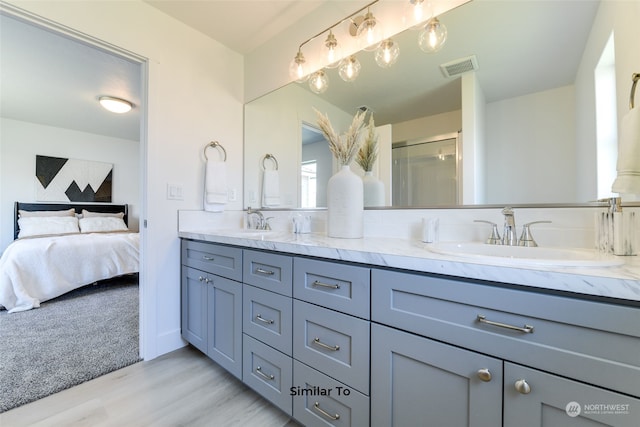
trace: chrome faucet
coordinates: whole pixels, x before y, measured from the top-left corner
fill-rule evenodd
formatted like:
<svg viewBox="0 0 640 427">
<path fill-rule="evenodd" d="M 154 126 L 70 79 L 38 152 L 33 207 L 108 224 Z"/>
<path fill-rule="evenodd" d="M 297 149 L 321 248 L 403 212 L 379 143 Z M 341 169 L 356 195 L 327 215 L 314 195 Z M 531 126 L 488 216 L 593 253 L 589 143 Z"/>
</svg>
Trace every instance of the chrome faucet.
<svg viewBox="0 0 640 427">
<path fill-rule="evenodd" d="M 517 246 L 518 242 L 516 231 L 515 218 L 513 209 L 510 207 L 505 207 L 501 212 L 504 216 L 504 230 L 502 238 L 502 245 Z"/>
<path fill-rule="evenodd" d="M 257 209 L 253 209 L 249 206 L 247 209 L 247 215 L 249 219 L 249 228 L 261 230 L 271 230 L 269 222 L 269 218 L 265 218 L 262 212 Z M 257 219 L 254 226 L 254 221 L 250 220 L 252 215 L 256 215 Z"/>
</svg>

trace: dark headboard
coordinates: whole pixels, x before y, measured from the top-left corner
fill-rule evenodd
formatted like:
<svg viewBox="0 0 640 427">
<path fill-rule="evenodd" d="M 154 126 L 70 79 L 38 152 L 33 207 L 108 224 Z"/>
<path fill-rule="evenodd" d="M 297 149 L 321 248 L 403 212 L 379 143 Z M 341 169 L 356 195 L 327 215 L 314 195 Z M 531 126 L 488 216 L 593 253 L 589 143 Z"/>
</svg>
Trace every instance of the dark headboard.
<svg viewBox="0 0 640 427">
<path fill-rule="evenodd" d="M 114 204 L 99 204 L 65 203 L 31 203 L 15 202 L 14 217 L 14 239 L 17 239 L 19 233 L 18 214 L 18 210 L 35 211 L 51 211 L 66 210 L 74 208 L 77 214 L 82 213 L 82 208 L 93 212 L 114 213 L 124 212 L 123 220 L 128 226 L 128 204 L 122 204 L 118 205 Z"/>
</svg>

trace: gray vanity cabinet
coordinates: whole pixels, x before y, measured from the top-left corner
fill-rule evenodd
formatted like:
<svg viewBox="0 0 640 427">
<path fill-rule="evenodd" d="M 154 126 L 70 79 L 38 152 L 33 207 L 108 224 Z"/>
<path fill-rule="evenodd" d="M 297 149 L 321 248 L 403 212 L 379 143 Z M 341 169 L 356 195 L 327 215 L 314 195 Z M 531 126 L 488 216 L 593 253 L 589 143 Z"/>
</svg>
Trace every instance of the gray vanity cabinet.
<svg viewBox="0 0 640 427">
<path fill-rule="evenodd" d="M 418 415 L 411 407 L 430 408 L 424 415 L 430 425 L 499 425 L 500 406 L 496 402 L 503 402 L 502 414 L 505 427 L 590 425 L 588 419 L 607 425 L 618 426 L 637 425 L 640 418 L 640 339 L 640 312 L 637 308 L 507 288 L 467 280 L 384 270 L 372 270 L 372 321 L 389 327 L 374 325 L 372 329 L 372 401 L 372 421 L 381 425 L 414 425 Z M 565 410 L 575 402 L 581 405 L 598 404 L 628 404 L 629 413 L 584 414 L 582 419 Z M 452 419 L 450 401 L 458 401 L 461 410 L 467 410 L 468 422 Z M 489 382 L 483 370 L 493 361 L 504 364 L 504 379 L 498 366 L 489 369 L 491 376 Z M 407 403 L 406 399 L 413 399 L 414 404 Z M 474 390 L 482 390 L 481 397 Z"/>
<path fill-rule="evenodd" d="M 242 284 L 237 281 L 242 278 L 242 250 L 237 248 L 182 239 L 181 318 L 182 337 L 238 378 L 242 378 Z"/>
<path fill-rule="evenodd" d="M 372 365 L 371 392 L 371 425 L 375 427 L 402 426 L 412 427 L 421 425 L 446 426 L 496 427 L 502 424 L 502 361 L 498 359 L 383 326 L 375 324 L 371 327 Z"/>
</svg>

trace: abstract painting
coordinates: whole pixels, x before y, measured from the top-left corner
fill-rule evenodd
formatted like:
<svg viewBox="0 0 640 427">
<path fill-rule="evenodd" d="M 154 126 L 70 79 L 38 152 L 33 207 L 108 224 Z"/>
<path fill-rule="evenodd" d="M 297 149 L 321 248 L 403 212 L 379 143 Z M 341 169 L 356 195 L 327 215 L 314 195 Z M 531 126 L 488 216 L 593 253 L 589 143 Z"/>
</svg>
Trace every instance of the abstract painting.
<svg viewBox="0 0 640 427">
<path fill-rule="evenodd" d="M 112 182 L 113 164 L 100 162 L 36 155 L 36 201 L 105 202 L 109 204 L 112 200 Z"/>
</svg>

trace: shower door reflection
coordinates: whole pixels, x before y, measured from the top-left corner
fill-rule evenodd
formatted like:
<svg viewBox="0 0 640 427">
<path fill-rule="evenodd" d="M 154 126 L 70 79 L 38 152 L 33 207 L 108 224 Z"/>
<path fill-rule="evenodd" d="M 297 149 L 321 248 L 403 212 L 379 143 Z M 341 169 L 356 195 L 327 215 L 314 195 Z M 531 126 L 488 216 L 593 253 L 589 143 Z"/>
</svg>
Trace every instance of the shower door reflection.
<svg viewBox="0 0 640 427">
<path fill-rule="evenodd" d="M 392 147 L 392 192 L 393 206 L 411 207 L 441 205 L 456 205 L 459 201 L 459 190 L 458 145 L 459 135 L 455 133 L 431 139 L 394 143 Z"/>
</svg>

